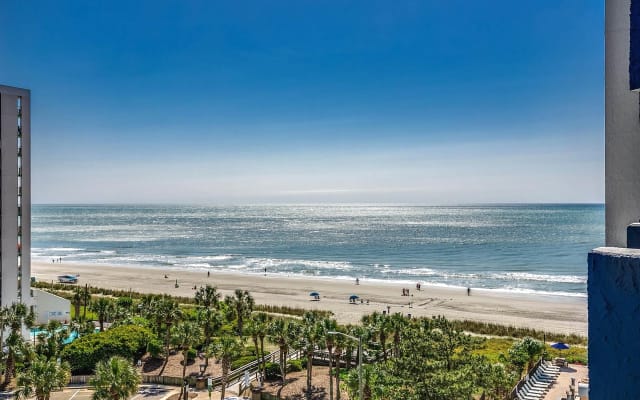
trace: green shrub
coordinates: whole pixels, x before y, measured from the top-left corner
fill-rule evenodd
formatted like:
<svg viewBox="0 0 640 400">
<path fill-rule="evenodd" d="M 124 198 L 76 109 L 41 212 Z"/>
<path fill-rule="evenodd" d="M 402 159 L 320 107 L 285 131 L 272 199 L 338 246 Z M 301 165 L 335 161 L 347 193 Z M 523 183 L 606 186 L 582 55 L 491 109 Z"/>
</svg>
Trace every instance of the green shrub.
<svg viewBox="0 0 640 400">
<path fill-rule="evenodd" d="M 303 369 L 302 362 L 301 360 L 292 360 L 287 363 L 287 372 L 297 372 L 302 370 Z"/>
<path fill-rule="evenodd" d="M 246 346 L 243 350 L 242 355 L 245 356 L 256 356 L 255 346 Z"/>
<path fill-rule="evenodd" d="M 69 362 L 73 374 L 91 374 L 93 371 L 97 362 L 107 360 L 113 356 L 120 356 L 128 359 L 132 361 L 139 359 L 146 353 L 149 343 L 153 341 L 155 336 L 149 329 L 143 327 L 131 325 L 126 325 L 113 328 L 104 332 L 82 336 L 64 348 L 61 354 L 62 360 Z"/>
<path fill-rule="evenodd" d="M 546 346 L 547 357 L 545 358 L 552 359 L 558 357 L 565 358 L 568 363 L 575 363 L 588 364 L 588 353 L 587 348 L 578 346 L 573 346 L 569 349 L 565 350 L 559 350 Z"/>
<path fill-rule="evenodd" d="M 196 349 L 192 348 L 190 348 L 187 352 L 187 362 L 194 361 L 197 355 L 197 353 Z"/>
<path fill-rule="evenodd" d="M 467 320 L 451 320 L 450 322 L 458 329 L 469 332 L 486 335 L 518 338 L 531 337 L 541 340 L 546 337 L 547 342 L 552 341 L 560 341 L 571 344 L 587 345 L 587 337 L 572 334 L 568 335 L 548 332 L 527 328 L 522 328 L 511 326 L 489 323 Z"/>
<path fill-rule="evenodd" d="M 293 307 L 276 305 L 255 304 L 253 310 L 255 312 L 261 312 L 281 314 L 298 316 L 302 316 L 310 310 L 302 308 Z M 312 311 L 321 317 L 330 317 L 334 315 L 334 313 L 330 311 L 326 310 L 314 310 Z"/>
<path fill-rule="evenodd" d="M 275 380 L 279 378 L 280 378 L 281 374 L 280 373 L 280 367 L 278 363 L 268 362 L 267 361 L 265 368 L 266 381 L 267 380 Z"/>
<path fill-rule="evenodd" d="M 147 352 L 154 358 L 158 358 L 162 353 L 164 349 L 161 342 L 156 339 L 153 339 L 148 342 L 147 347 Z"/>
<path fill-rule="evenodd" d="M 257 358 L 258 357 L 249 355 L 250 356 L 244 356 L 239 358 L 235 360 L 231 363 L 231 370 L 235 370 L 247 364 L 257 360 Z"/>
<path fill-rule="evenodd" d="M 117 306 L 122 308 L 129 309 L 132 307 L 133 303 L 133 302 L 132 298 L 128 297 L 119 297 L 118 299 L 117 297 L 116 304 Z"/>
</svg>

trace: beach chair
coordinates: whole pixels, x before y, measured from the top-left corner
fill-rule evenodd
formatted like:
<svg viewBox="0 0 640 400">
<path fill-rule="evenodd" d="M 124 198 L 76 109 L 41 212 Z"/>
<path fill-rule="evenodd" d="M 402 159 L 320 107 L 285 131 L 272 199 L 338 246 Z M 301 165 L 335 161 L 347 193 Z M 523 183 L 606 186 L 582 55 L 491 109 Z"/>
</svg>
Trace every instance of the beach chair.
<svg viewBox="0 0 640 400">
<path fill-rule="evenodd" d="M 538 376 L 541 379 L 547 379 L 556 380 L 559 375 L 559 372 L 552 371 L 548 371 L 541 368 L 539 368 L 534 375 Z"/>
<path fill-rule="evenodd" d="M 520 392 L 521 393 L 526 394 L 530 396 L 542 396 L 544 395 L 546 391 L 542 388 L 538 388 L 534 386 L 533 386 L 527 382 L 521 387 Z"/>
<path fill-rule="evenodd" d="M 524 392 L 520 392 L 516 394 L 517 399 L 520 400 L 539 400 L 543 397 L 540 396 L 536 396 L 528 394 Z"/>
<path fill-rule="evenodd" d="M 536 394 L 545 394 L 547 390 L 545 389 L 547 388 L 538 387 L 528 382 L 527 382 L 522 387 L 526 392 Z"/>
<path fill-rule="evenodd" d="M 533 379 L 537 381 L 537 382 L 544 383 L 548 385 L 550 385 L 556 381 L 556 377 L 554 376 L 549 375 L 541 371 L 535 371 L 537 372 L 533 375 L 531 379 Z"/>
<path fill-rule="evenodd" d="M 546 387 L 539 387 L 534 385 L 529 382 L 527 382 L 523 387 L 527 392 L 535 394 L 540 394 L 544 395 L 548 391 Z"/>
<path fill-rule="evenodd" d="M 550 385 L 551 381 L 539 379 L 535 374 L 531 376 L 529 376 L 528 381 L 532 386 L 538 387 L 543 389 L 547 389 Z"/>
<path fill-rule="evenodd" d="M 539 370 L 548 374 L 557 376 L 560 372 L 560 369 L 557 367 L 544 364 L 541 364 L 538 369 Z"/>
</svg>

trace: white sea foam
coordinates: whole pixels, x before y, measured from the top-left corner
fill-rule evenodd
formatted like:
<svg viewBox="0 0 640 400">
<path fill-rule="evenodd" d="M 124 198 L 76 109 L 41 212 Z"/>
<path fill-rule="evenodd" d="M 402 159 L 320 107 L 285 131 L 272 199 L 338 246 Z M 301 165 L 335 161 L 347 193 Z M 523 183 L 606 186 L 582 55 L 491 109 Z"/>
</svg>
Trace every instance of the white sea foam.
<svg viewBox="0 0 640 400">
<path fill-rule="evenodd" d="M 494 279 L 509 280 L 514 280 L 518 281 L 522 280 L 529 281 L 556 282 L 561 283 L 579 283 L 583 284 L 587 283 L 587 276 L 565 275 L 539 274 L 520 272 L 508 272 L 506 273 L 499 273 L 491 274 L 490 277 Z"/>
<path fill-rule="evenodd" d="M 42 248 L 37 247 L 33 247 L 31 251 L 42 252 L 76 252 L 86 250 L 83 248 L 63 247 Z"/>
<path fill-rule="evenodd" d="M 349 262 L 323 261 L 311 260 L 289 259 L 259 258 L 248 258 L 247 262 L 249 266 L 254 266 L 263 268 L 265 267 L 273 269 L 276 269 L 280 267 L 292 267 L 299 266 L 311 268 L 326 269 L 333 269 L 346 270 L 353 269 L 353 265 Z"/>
</svg>

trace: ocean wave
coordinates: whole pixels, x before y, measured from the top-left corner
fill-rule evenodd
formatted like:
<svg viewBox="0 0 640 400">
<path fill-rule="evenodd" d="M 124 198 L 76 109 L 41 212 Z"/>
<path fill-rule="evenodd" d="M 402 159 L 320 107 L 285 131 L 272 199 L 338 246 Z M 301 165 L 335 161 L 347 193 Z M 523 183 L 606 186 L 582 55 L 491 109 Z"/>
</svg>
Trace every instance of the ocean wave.
<svg viewBox="0 0 640 400">
<path fill-rule="evenodd" d="M 351 262 L 332 261 L 304 260 L 300 259 L 287 259 L 265 258 L 247 258 L 247 262 L 249 266 L 263 267 L 272 268 L 298 266 L 322 269 L 330 269 L 349 270 L 354 268 Z"/>
<path fill-rule="evenodd" d="M 226 254 L 224 255 L 218 255 L 196 256 L 184 256 L 190 260 L 214 261 L 223 261 L 230 260 L 239 256 L 230 254 Z"/>
<path fill-rule="evenodd" d="M 51 252 L 63 252 L 61 251 L 72 252 L 82 251 L 86 250 L 83 248 L 63 247 L 39 248 L 41 247 L 32 247 L 31 251 L 42 252 L 48 251 Z"/>
<path fill-rule="evenodd" d="M 508 272 L 506 273 L 499 273 L 491 274 L 490 277 L 494 279 L 507 280 L 514 280 L 518 281 L 522 280 L 529 281 L 556 282 L 561 283 L 576 283 L 587 284 L 587 276 L 567 275 L 537 274 L 524 272 Z"/>
<path fill-rule="evenodd" d="M 478 279 L 476 280 L 486 279 L 510 281 L 532 281 L 541 282 L 564 283 L 587 284 L 587 276 L 569 275 L 537 274 L 536 273 L 518 272 L 489 273 L 477 272 L 455 272 L 439 270 L 428 268 L 416 267 L 418 268 L 407 268 L 395 269 L 387 268 L 380 271 L 386 274 L 414 276 L 425 276 L 438 277 L 446 279 Z"/>
<path fill-rule="evenodd" d="M 421 268 L 409 269 L 405 268 L 401 269 L 392 269 L 388 267 L 380 272 L 388 274 L 402 275 L 425 276 L 435 276 L 442 275 L 442 273 L 430 268 Z"/>
</svg>

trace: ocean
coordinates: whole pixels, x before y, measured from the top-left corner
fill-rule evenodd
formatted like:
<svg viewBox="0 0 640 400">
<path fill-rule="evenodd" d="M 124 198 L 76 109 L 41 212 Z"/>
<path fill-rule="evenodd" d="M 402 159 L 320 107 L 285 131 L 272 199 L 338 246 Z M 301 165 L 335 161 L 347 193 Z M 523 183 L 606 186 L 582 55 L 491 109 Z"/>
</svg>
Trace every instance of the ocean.
<svg viewBox="0 0 640 400">
<path fill-rule="evenodd" d="M 587 255 L 589 250 L 604 244 L 604 205 L 534 205 L 423 206 L 367 206 L 345 205 L 289 206 L 244 206 L 224 207 L 145 205 L 33 205 L 32 210 L 32 260 L 48 262 L 62 256 L 65 272 L 73 272 L 72 263 L 136 266 L 166 270 L 205 270 L 252 274 L 269 274 L 309 276 L 332 279 L 392 281 L 447 286 L 481 288 L 500 291 L 586 297 Z"/>
</svg>

